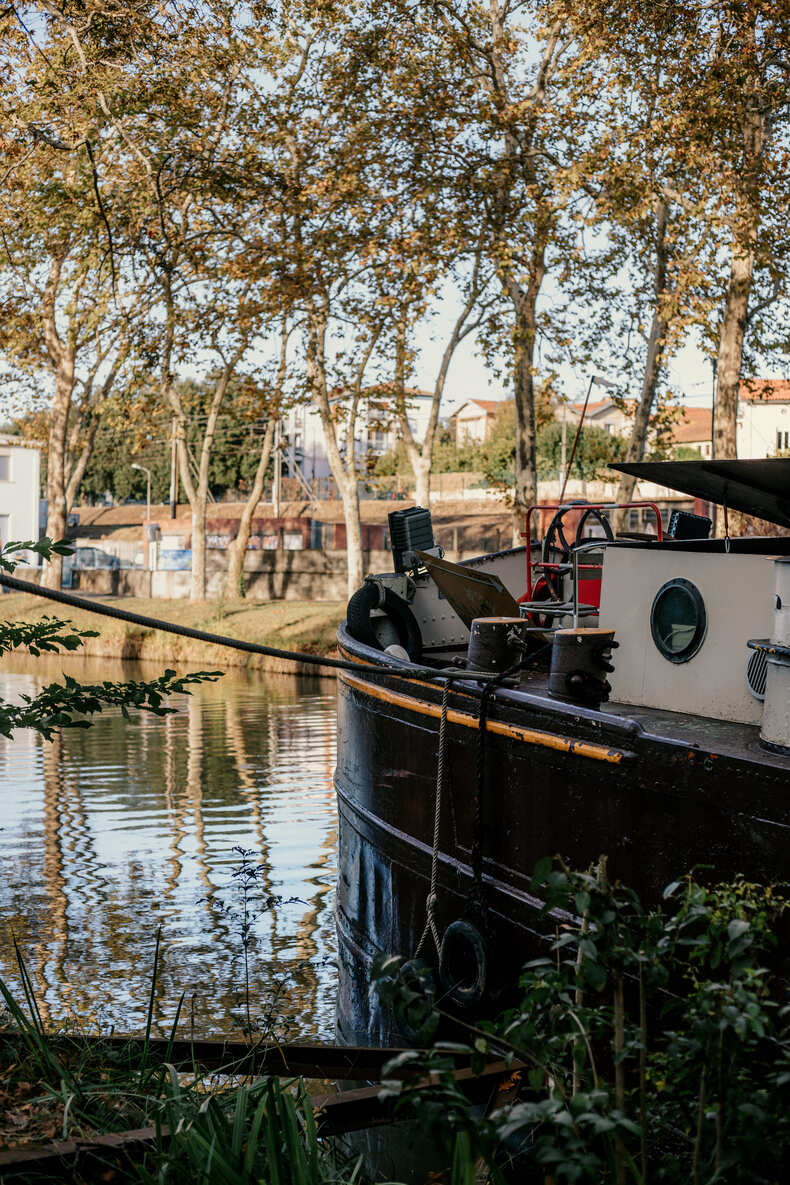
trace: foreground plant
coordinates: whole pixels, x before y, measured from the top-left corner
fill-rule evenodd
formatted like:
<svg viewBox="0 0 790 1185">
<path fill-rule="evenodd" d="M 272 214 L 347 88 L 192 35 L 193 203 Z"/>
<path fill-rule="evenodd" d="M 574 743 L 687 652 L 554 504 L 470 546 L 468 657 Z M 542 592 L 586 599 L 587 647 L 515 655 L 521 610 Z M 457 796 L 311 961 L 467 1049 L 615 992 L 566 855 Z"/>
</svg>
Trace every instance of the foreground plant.
<svg viewBox="0 0 790 1185">
<path fill-rule="evenodd" d="M 246 1185 L 264 1181 L 286 1185 L 354 1185 L 361 1167 L 337 1150 L 333 1141 L 318 1136 L 312 1105 L 302 1081 L 268 1076 L 239 1080 L 240 1065 L 232 1062 L 210 1071 L 175 1069 L 173 1051 L 183 998 L 176 1010 L 164 1057 L 150 1057 L 153 1004 L 157 991 L 160 943 L 157 934 L 146 1029 L 142 1039 L 121 1043 L 81 1038 L 80 1033 L 47 1033 L 42 1022 L 31 978 L 17 947 L 23 1000 L 21 1004 L 1 979 L 0 994 L 5 1007 L 0 1022 L 0 1066 L 4 1120 L 0 1128 L 0 1144 L 91 1139 L 114 1132 L 140 1137 L 125 1154 L 96 1148 L 82 1156 L 75 1180 L 110 1180 L 121 1182 Z M 53 1179 L 35 1175 L 37 1167 L 32 1161 L 24 1180 Z M 64 1179 L 75 1166 L 63 1161 Z"/>
<path fill-rule="evenodd" d="M 779 933 L 788 921 L 790 902 L 784 892 L 744 881 L 708 888 L 689 877 L 667 887 L 661 908 L 644 908 L 633 892 L 608 882 L 604 861 L 596 873 L 581 874 L 543 860 L 536 869 L 532 890 L 545 901 L 545 913 L 557 906 L 577 918 L 547 935 L 547 955 L 526 965 L 521 980 L 522 1002 L 496 1021 L 473 1029 L 473 1047 L 480 1061 L 505 1051 L 526 1065 L 517 1099 L 483 1117 L 470 1108 L 451 1076 L 452 1061 L 438 1044 L 424 1067 L 438 1073 L 439 1085 L 426 1090 L 406 1087 L 399 1077 L 403 1058 L 392 1064 L 390 1089 L 431 1124 L 450 1152 L 461 1133 L 468 1141 L 470 1159 L 483 1157 L 498 1180 L 516 1169 L 523 1180 L 600 1184 L 655 1181 L 681 1185 L 726 1182 L 770 1183 L 786 1180 L 790 1164 L 790 1014 Z M 386 990 L 392 995 L 392 967 L 387 968 Z M 413 1004 L 413 983 L 402 990 Z M 406 1055 L 412 1073 L 418 1055 Z"/>
</svg>

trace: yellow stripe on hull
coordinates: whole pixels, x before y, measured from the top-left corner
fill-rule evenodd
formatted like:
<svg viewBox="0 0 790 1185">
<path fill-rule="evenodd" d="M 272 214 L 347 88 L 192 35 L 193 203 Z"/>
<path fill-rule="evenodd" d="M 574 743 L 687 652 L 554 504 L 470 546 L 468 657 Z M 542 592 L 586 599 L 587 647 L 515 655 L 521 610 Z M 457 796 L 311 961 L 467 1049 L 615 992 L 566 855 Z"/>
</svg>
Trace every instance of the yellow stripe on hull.
<svg viewBox="0 0 790 1185">
<path fill-rule="evenodd" d="M 628 752 L 586 741 L 576 740 L 546 732 L 487 718 L 486 727 L 488 732 L 507 737 L 523 743 L 539 746 L 585 758 L 617 764 L 631 756 Z M 402 693 L 390 690 L 356 677 L 343 671 L 339 676 L 341 682 L 377 700 L 397 706 L 424 716 L 439 718 L 441 714 L 441 706 Z M 478 717 L 449 708 L 447 718 L 450 723 L 473 729 L 479 729 Z"/>
</svg>

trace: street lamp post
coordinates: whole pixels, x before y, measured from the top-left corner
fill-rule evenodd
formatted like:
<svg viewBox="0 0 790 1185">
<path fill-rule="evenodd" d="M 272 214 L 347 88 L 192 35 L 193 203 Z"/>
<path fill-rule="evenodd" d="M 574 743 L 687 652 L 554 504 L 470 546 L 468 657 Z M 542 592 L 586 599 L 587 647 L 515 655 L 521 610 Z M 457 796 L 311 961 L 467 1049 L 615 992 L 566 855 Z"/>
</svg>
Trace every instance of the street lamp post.
<svg viewBox="0 0 790 1185">
<path fill-rule="evenodd" d="M 132 469 L 145 472 L 147 476 L 147 513 L 146 515 L 147 521 L 150 521 L 151 513 L 151 470 L 137 463 L 132 463 L 131 466 Z"/>
</svg>

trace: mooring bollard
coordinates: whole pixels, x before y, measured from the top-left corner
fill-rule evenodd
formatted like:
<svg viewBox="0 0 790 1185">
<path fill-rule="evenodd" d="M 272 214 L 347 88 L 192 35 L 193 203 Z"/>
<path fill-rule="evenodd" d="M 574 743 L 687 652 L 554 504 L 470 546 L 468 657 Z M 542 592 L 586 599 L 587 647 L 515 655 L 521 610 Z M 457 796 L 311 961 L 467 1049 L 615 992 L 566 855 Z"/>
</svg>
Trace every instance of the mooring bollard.
<svg viewBox="0 0 790 1185">
<path fill-rule="evenodd" d="M 548 688 L 549 694 L 552 698 L 589 707 L 597 707 L 608 699 L 611 688 L 605 675 L 614 670 L 611 651 L 619 645 L 614 641 L 614 630 L 589 627 L 557 630 L 554 634 Z"/>
</svg>

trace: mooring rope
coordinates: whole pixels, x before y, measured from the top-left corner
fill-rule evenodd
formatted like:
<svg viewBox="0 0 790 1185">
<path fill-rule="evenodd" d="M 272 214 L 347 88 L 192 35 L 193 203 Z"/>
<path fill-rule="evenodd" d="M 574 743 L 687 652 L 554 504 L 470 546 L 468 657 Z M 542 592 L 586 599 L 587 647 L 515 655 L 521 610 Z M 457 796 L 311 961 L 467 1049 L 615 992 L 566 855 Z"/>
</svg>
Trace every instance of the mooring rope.
<svg viewBox="0 0 790 1185">
<path fill-rule="evenodd" d="M 139 614 L 18 579 L 0 572 L 0 585 L 13 590 L 37 596 L 102 616 L 224 647 L 310 666 L 344 670 L 371 676 L 377 674 L 392 674 L 405 679 L 454 681 L 461 680 L 486 683 L 491 680 L 498 681 L 502 676 L 464 670 L 411 665 L 407 668 L 392 664 L 370 664 L 278 648 L 213 633 Z M 474 687 L 468 690 L 476 694 Z"/>
<path fill-rule="evenodd" d="M 438 759 L 435 800 L 431 870 L 429 894 L 426 900 L 426 921 L 421 938 L 413 957 L 418 958 L 430 931 L 439 957 L 441 949 L 441 941 L 435 919 L 435 911 L 438 900 L 438 862 L 442 795 L 446 749 L 447 716 L 449 695 L 449 682 L 445 682 L 443 691 L 438 742 Z"/>
<path fill-rule="evenodd" d="M 487 915 L 486 910 L 483 871 L 484 810 L 486 774 L 486 745 L 488 736 L 487 721 L 491 698 L 504 680 L 525 669 L 533 662 L 551 648 L 551 643 L 547 643 L 526 657 L 522 657 L 508 669 L 502 672 L 489 681 L 481 693 L 478 721 L 478 744 L 476 757 L 475 788 L 473 812 L 471 862 L 473 884 L 470 903 L 470 912 L 480 924 L 484 926 Z"/>
</svg>

